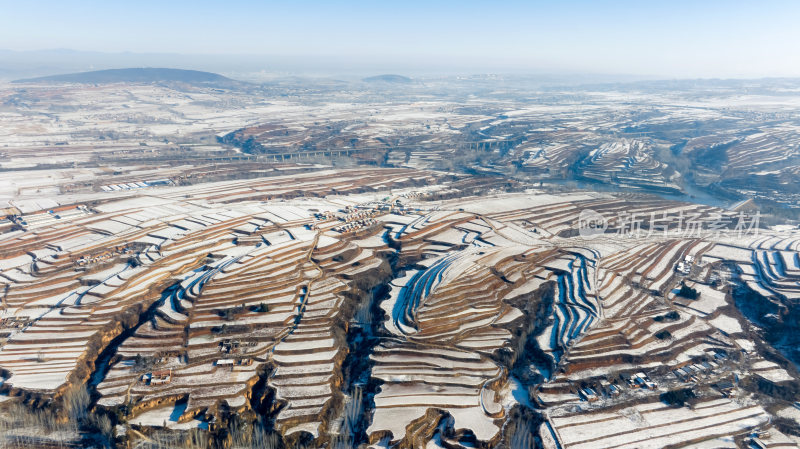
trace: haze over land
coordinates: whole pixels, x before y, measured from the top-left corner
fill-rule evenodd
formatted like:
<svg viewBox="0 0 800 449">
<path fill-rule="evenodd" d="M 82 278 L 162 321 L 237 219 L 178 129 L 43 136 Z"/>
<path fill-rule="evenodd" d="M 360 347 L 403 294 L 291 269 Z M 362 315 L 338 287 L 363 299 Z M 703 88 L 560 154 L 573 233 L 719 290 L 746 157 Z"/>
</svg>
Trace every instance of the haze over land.
<svg viewBox="0 0 800 449">
<path fill-rule="evenodd" d="M 687 1 L 660 2 L 612 1 L 508 1 L 490 6 L 478 1 L 404 2 L 335 2 L 307 1 L 278 4 L 271 2 L 230 1 L 223 7 L 215 3 L 178 1 L 166 3 L 146 0 L 135 4 L 88 1 L 67 3 L 49 0 L 30 2 L 3 2 L 3 25 L 0 29 L 0 49 L 24 52 L 48 50 L 41 54 L 0 52 L 0 68 L 37 70 L 58 69 L 54 63 L 70 65 L 57 72 L 21 74 L 15 78 L 106 68 L 164 66 L 214 71 L 230 76 L 235 72 L 341 76 L 345 74 L 405 73 L 413 75 L 483 73 L 626 75 L 667 78 L 736 78 L 800 76 L 800 56 L 795 48 L 800 36 L 796 22 L 800 8 L 794 1 Z"/>
</svg>

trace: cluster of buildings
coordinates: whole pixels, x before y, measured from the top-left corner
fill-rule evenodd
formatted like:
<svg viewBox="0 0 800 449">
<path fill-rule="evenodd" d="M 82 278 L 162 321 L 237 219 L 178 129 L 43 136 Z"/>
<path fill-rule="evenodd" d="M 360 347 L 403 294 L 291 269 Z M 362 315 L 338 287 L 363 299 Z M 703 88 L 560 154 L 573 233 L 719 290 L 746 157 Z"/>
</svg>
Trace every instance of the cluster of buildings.
<svg viewBox="0 0 800 449">
<path fill-rule="evenodd" d="M 627 379 L 628 385 L 632 388 L 639 388 L 651 390 L 656 390 L 658 387 L 657 383 L 651 380 L 646 374 L 642 372 L 638 372 L 633 375 Z"/>
<path fill-rule="evenodd" d="M 650 390 L 654 390 L 658 389 L 658 384 L 652 380 L 644 372 L 639 372 L 629 377 L 622 376 L 622 379 L 625 380 L 630 388 L 638 388 Z M 601 395 L 596 387 L 590 386 L 587 386 L 578 388 L 578 397 L 587 402 L 595 402 L 600 400 Z M 622 388 L 618 385 L 603 379 L 600 383 L 601 391 L 610 397 L 616 397 L 622 394 Z"/>
<path fill-rule="evenodd" d="M 167 179 L 157 179 L 159 180 L 145 181 L 138 181 L 127 183 L 114 184 L 108 185 L 104 185 L 100 187 L 102 191 L 108 192 L 119 191 L 132 190 L 154 186 L 163 185 L 172 185 L 174 184 L 171 180 Z"/>
<path fill-rule="evenodd" d="M 686 255 L 683 261 L 678 262 L 675 270 L 684 275 L 689 275 L 692 267 L 694 263 L 694 256 Z"/>
<path fill-rule="evenodd" d="M 578 396 L 583 400 L 589 402 L 597 402 L 601 397 L 601 393 L 605 393 L 608 397 L 617 397 L 621 395 L 622 389 L 617 384 L 604 380 L 600 380 L 600 389 L 590 386 L 582 387 L 578 389 Z"/>
<path fill-rule="evenodd" d="M 673 370 L 673 374 L 682 382 L 695 382 L 698 380 L 697 376 L 701 374 L 709 374 L 720 365 L 713 361 L 703 362 L 692 364 Z"/>
<path fill-rule="evenodd" d="M 584 400 L 589 402 L 593 402 L 598 401 L 599 397 L 595 390 L 590 387 L 579 388 L 579 396 Z"/>
<path fill-rule="evenodd" d="M 340 226 L 334 227 L 332 231 L 338 232 L 343 234 L 348 233 L 355 232 L 359 230 L 373 225 L 378 222 L 373 218 L 366 218 L 356 221 L 348 222 Z"/>
<path fill-rule="evenodd" d="M 420 198 L 423 194 L 420 192 L 416 191 L 412 191 L 412 192 L 405 193 L 400 195 L 401 197 L 409 199 L 413 199 Z"/>
<path fill-rule="evenodd" d="M 319 220 L 328 220 L 335 217 L 344 222 L 344 224 L 331 228 L 334 232 L 338 232 L 344 234 L 358 231 L 376 224 L 377 222 L 374 218 L 393 209 L 393 206 L 386 202 L 382 201 L 377 201 L 355 206 L 348 206 L 339 212 L 344 212 L 344 216 L 337 216 L 330 212 L 315 214 L 315 218 Z M 319 227 L 315 223 L 314 228 Z"/>
<path fill-rule="evenodd" d="M 248 348 L 254 347 L 257 342 L 249 341 L 242 342 L 237 339 L 224 339 L 219 344 L 219 352 L 226 354 L 236 354 L 241 353 L 248 352 Z"/>
<path fill-rule="evenodd" d="M 254 363 L 252 358 L 238 358 L 236 359 L 219 359 L 213 364 L 217 368 L 229 368 L 232 372 L 236 366 L 250 366 Z"/>
<path fill-rule="evenodd" d="M 371 202 L 363 205 L 353 206 L 348 206 L 343 209 L 338 211 L 339 214 L 329 211 L 319 212 L 314 214 L 315 222 L 309 228 L 315 230 L 320 229 L 320 224 L 335 220 L 343 221 L 345 224 L 332 228 L 333 231 L 341 233 L 353 232 L 376 223 L 375 217 L 386 211 L 392 209 L 386 202 Z"/>
<path fill-rule="evenodd" d="M 104 262 L 120 254 L 127 254 L 130 250 L 128 247 L 122 246 L 120 247 L 110 248 L 107 250 L 89 255 L 86 254 L 78 256 L 74 261 L 78 267 L 84 267 L 87 265 Z"/>
<path fill-rule="evenodd" d="M 380 214 L 380 209 L 368 209 L 364 210 L 358 210 L 347 214 L 341 219 L 347 223 L 361 220 L 374 217 Z"/>
</svg>

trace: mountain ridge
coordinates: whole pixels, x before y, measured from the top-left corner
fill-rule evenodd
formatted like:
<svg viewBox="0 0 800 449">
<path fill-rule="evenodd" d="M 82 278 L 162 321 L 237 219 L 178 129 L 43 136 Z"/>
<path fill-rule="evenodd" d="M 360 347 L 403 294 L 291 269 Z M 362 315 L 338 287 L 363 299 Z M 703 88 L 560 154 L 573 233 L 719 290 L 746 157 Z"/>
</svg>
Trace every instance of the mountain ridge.
<svg viewBox="0 0 800 449">
<path fill-rule="evenodd" d="M 49 83 L 107 84 L 122 82 L 143 83 L 166 82 L 178 82 L 196 85 L 211 85 L 222 87 L 236 85 L 240 82 L 215 73 L 202 71 L 170 68 L 158 68 L 142 67 L 140 68 L 130 68 L 110 69 L 53 75 L 15 80 L 11 83 Z"/>
</svg>

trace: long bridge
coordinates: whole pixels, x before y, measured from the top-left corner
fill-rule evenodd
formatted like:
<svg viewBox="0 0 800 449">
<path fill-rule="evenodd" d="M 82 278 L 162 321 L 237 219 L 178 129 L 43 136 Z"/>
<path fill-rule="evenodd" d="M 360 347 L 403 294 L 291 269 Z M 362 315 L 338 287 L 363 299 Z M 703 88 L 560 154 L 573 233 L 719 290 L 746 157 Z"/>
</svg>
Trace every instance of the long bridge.
<svg viewBox="0 0 800 449">
<path fill-rule="evenodd" d="M 200 158 L 202 161 L 215 162 L 236 162 L 243 161 L 266 162 L 280 162 L 349 156 L 354 154 L 388 150 L 399 151 L 417 151 L 431 148 L 435 145 L 415 144 L 384 147 L 369 147 L 302 150 L 290 152 L 255 154 L 248 154 L 244 153 L 232 155 L 208 156 Z M 504 139 L 464 142 L 457 142 L 452 146 L 459 149 L 490 151 L 496 149 L 507 149 L 522 142 L 524 138 Z M 109 160 L 135 162 L 149 161 L 156 162 L 178 161 L 187 160 L 187 156 L 178 156 L 172 157 L 168 153 L 162 156 L 138 157 L 134 155 L 127 157 L 117 155 L 113 158 L 106 156 L 99 156 L 98 160 L 104 161 Z M 435 146 L 447 146 L 442 143 Z M 197 155 L 193 155 L 195 160 Z"/>
<path fill-rule="evenodd" d="M 316 150 L 304 150 L 292 152 L 257 154 L 245 154 L 221 157 L 221 159 L 228 160 L 271 160 L 277 162 L 296 159 L 326 157 L 349 156 L 355 153 L 360 153 L 389 150 L 398 151 L 412 151 L 428 149 L 433 145 L 419 144 L 414 145 L 402 145 L 387 147 L 367 147 L 332 149 Z M 488 151 L 495 149 L 506 149 L 523 141 L 523 137 L 514 139 L 501 139 L 480 141 L 464 142 L 457 142 L 453 146 L 459 149 L 481 150 Z"/>
</svg>

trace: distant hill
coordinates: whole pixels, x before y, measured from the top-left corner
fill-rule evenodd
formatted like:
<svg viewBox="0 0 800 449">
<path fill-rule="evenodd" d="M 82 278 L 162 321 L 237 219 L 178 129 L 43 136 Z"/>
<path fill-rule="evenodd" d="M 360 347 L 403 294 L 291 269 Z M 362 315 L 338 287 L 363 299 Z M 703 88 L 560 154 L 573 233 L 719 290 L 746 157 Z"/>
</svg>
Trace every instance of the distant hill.
<svg viewBox="0 0 800 449">
<path fill-rule="evenodd" d="M 376 76 L 364 78 L 363 81 L 368 82 L 375 82 L 398 83 L 406 84 L 412 82 L 412 79 L 401 75 L 391 74 L 385 74 Z"/>
<path fill-rule="evenodd" d="M 95 84 L 118 83 L 122 82 L 137 83 L 177 82 L 195 85 L 210 85 L 220 87 L 228 87 L 241 83 L 239 82 L 215 73 L 201 71 L 166 68 L 123 68 L 47 76 L 11 81 L 15 83 L 74 83 Z"/>
</svg>

